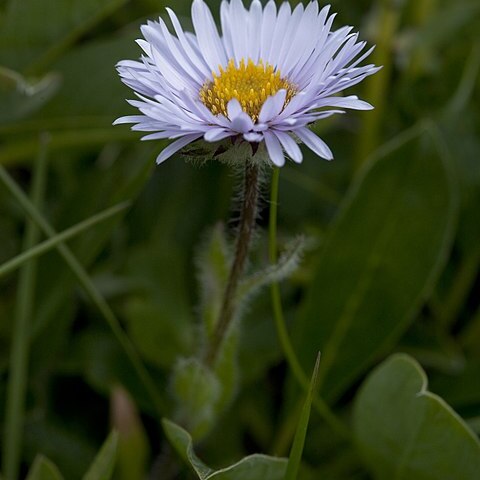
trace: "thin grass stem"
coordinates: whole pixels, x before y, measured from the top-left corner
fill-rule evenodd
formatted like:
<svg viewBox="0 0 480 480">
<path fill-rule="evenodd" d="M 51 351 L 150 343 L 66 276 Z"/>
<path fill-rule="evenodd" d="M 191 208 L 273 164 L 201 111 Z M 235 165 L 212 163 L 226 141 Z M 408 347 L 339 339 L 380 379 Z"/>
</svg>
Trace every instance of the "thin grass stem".
<svg viewBox="0 0 480 480">
<path fill-rule="evenodd" d="M 127 335 L 122 328 L 119 321 L 106 301 L 97 289 L 88 274 L 72 252 L 64 243 L 59 243 L 56 248 L 75 276 L 89 298 L 99 311 L 104 319 L 111 329 L 113 333 L 135 370 L 151 399 L 156 412 L 160 416 L 164 415 L 166 408 L 165 403 L 158 391 L 154 382 L 134 346 Z M 5 168 L 0 165 L 0 180 L 15 198 L 26 213 L 40 228 L 49 238 L 56 236 L 56 232 L 9 175 Z"/>
<path fill-rule="evenodd" d="M 28 367 L 30 348 L 30 332 L 32 320 L 34 313 L 34 302 L 37 265 L 35 259 L 31 259 L 22 266 L 19 278 L 10 357 L 5 416 L 4 439 L 3 471 L 7 480 L 17 480 L 20 466 L 25 414 L 26 392 L 28 381 Z M 46 136 L 42 136 L 40 140 L 39 152 L 34 166 L 31 199 L 34 206 L 40 210 L 43 203 L 45 189 L 47 166 L 47 147 L 48 141 Z M 35 222 L 27 219 L 23 245 L 24 250 L 28 251 L 39 241 L 40 232 Z"/>
<path fill-rule="evenodd" d="M 9 274 L 21 267 L 24 263 L 36 258 L 48 252 L 54 248 L 60 243 L 65 242 L 98 224 L 109 219 L 113 216 L 121 212 L 130 206 L 130 202 L 123 202 L 96 214 L 81 222 L 71 227 L 43 242 L 32 247 L 8 261 L 0 265 L 0 278 Z"/>
<path fill-rule="evenodd" d="M 287 361 L 295 379 L 304 391 L 308 392 L 310 386 L 310 382 L 301 365 L 295 352 L 289 336 L 284 318 L 282 306 L 279 286 L 277 282 L 271 283 L 271 296 L 274 319 L 278 337 Z M 277 222 L 278 206 L 279 176 L 280 170 L 276 167 L 273 172 L 271 186 L 269 228 L 269 259 L 273 265 L 277 260 Z M 333 431 L 343 438 L 349 440 L 351 437 L 349 429 L 337 417 L 323 399 L 317 394 L 313 400 L 313 404 L 316 410 Z"/>
</svg>

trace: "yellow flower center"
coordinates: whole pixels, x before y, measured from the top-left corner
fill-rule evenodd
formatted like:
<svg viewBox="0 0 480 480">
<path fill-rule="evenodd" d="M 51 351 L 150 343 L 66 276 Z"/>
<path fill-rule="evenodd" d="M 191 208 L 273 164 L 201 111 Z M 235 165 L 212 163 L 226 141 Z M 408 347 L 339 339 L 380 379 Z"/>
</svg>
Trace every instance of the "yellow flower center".
<svg viewBox="0 0 480 480">
<path fill-rule="evenodd" d="M 227 108 L 228 102 L 235 97 L 239 101 L 244 111 L 252 118 L 253 122 L 257 121 L 262 107 L 267 98 L 274 95 L 281 89 L 285 89 L 287 93 L 284 108 L 297 92 L 295 86 L 281 76 L 280 72 L 271 65 L 260 62 L 256 65 L 250 58 L 247 64 L 243 58 L 237 68 L 233 59 L 230 60 L 226 69 L 219 67 L 220 74 L 213 73 L 213 81 L 206 82 L 200 91 L 200 99 L 214 115 L 222 114 L 228 117 Z"/>
</svg>

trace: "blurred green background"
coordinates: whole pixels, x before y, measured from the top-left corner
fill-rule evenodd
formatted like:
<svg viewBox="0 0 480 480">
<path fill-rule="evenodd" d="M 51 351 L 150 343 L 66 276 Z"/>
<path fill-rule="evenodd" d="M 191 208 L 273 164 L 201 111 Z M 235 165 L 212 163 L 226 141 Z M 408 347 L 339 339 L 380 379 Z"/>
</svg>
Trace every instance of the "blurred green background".
<svg viewBox="0 0 480 480">
<path fill-rule="evenodd" d="M 38 452 L 50 458 L 68 480 L 80 479 L 113 426 L 121 433 L 115 478 L 133 480 L 144 478 L 192 478 L 186 468 L 170 460 L 159 418 L 172 416 L 170 374 L 177 358 L 193 353 L 197 339 L 199 295 L 195 259 L 208 231 L 220 220 L 228 227 L 237 177 L 224 165 L 212 162 L 196 168 L 178 156 L 156 168 L 153 161 L 165 144 L 142 141 L 125 126 L 111 127 L 114 118 L 134 111 L 124 100 L 133 94 L 121 84 L 114 67 L 120 59 L 139 57 L 139 24 L 165 14 L 164 6 L 172 6 L 189 28 L 189 0 L 5 0 L 0 1 L 0 165 L 27 193 L 37 178 L 36 207 L 56 231 L 62 231 L 122 201 L 131 200 L 130 207 L 83 231 L 67 244 L 87 273 L 81 283 L 63 257 L 52 250 L 14 272 L 0 272 L 0 425 L 5 428 L 6 392 L 11 367 L 12 332 L 21 323 L 30 342 L 21 473 L 22 479 Z M 359 385 L 374 366 L 394 352 L 405 352 L 416 358 L 429 375 L 429 389 L 444 398 L 477 434 L 480 430 L 480 81 L 480 2 L 476 0 L 333 0 L 331 10 L 339 12 L 335 26 L 353 25 L 370 44 L 377 44 L 372 60 L 385 68 L 348 93 L 357 94 L 377 107 L 373 112 L 352 112 L 317 124 L 315 128 L 336 153 L 334 162 L 324 162 L 306 151 L 302 165 L 288 165 L 281 171 L 279 209 L 279 247 L 300 233 L 307 237 L 307 249 L 299 269 L 282 286 L 282 299 L 295 348 L 306 372 L 312 369 L 317 350 L 323 351 L 319 391 L 348 426 Z M 236 398 L 198 449 L 203 459 L 213 466 L 225 466 L 254 451 L 288 456 L 303 392 L 295 385 L 276 337 L 268 293 L 259 294 L 244 316 L 239 351 L 240 378 Z M 305 450 L 302 478 L 351 479 L 385 478 L 350 443 L 337 435 L 313 410 Z M 24 209 L 2 173 L 0 188 L 0 265 L 45 238 L 28 226 Z M 163 409 L 156 408 L 110 327 L 113 315 L 123 326 L 155 382 Z M 267 264 L 268 185 L 265 181 L 253 265 Z M 0 453 L 5 464 L 6 433 L 0 439 Z M 220 1 L 206 2 L 217 13 Z"/>
</svg>

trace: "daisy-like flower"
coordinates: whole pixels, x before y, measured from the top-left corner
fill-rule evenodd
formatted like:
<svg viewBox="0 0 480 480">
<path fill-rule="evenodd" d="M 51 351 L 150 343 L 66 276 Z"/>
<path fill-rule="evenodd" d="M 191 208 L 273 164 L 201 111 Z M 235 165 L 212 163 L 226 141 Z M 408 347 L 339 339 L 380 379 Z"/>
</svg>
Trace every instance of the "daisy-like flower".
<svg viewBox="0 0 480 480">
<path fill-rule="evenodd" d="M 143 39 L 137 41 L 144 53 L 140 61 L 123 60 L 117 66 L 122 81 L 134 90 L 139 99 L 128 102 L 138 108 L 142 115 L 121 117 L 114 124 L 134 123 L 133 130 L 153 132 L 144 136 L 143 140 L 176 139 L 156 158 L 159 164 L 187 145 L 203 137 L 208 142 L 217 142 L 230 137 L 238 137 L 249 143 L 265 143 L 269 158 L 277 167 L 285 164 L 285 154 L 299 164 L 302 160 L 302 153 L 297 143 L 298 139 L 322 158 L 332 159 L 333 155 L 327 144 L 309 129 L 309 124 L 347 109 L 367 110 L 373 107 L 355 96 L 339 97 L 339 92 L 356 84 L 379 69 L 373 65 L 360 65 L 373 49 L 364 52 L 366 42 L 360 42 L 350 26 L 331 30 L 335 14 L 329 15 L 329 6 L 320 9 L 316 0 L 305 6 L 299 3 L 293 11 L 286 1 L 278 10 L 273 0 L 263 8 L 259 0 L 253 0 L 247 10 L 241 0 L 223 0 L 221 6 L 221 36 L 218 31 L 211 12 L 203 0 L 193 0 L 192 18 L 195 34 L 184 31 L 175 13 L 167 7 L 175 36 L 162 19 L 142 26 Z"/>
</svg>

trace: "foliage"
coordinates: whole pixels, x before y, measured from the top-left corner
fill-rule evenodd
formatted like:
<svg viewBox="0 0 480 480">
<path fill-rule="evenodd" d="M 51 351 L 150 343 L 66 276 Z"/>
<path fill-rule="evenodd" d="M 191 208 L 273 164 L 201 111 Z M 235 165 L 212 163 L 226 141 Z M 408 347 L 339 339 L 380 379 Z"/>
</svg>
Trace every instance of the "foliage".
<svg viewBox="0 0 480 480">
<path fill-rule="evenodd" d="M 271 171 L 264 171 L 257 233 L 238 299 L 241 308 L 214 364 L 203 363 L 205 349 L 213 334 L 231 261 L 237 222 L 238 173 L 230 165 L 252 153 L 242 144 L 226 154 L 223 145 L 196 144 L 155 169 L 154 159 L 165 143 L 138 142 L 139 135 L 111 122 L 131 109 L 124 101 L 131 95 L 116 76 L 115 62 L 141 54 L 134 41 L 141 21 L 164 14 L 165 1 L 83 0 L 7 0 L 0 3 L 0 409 L 2 476 L 7 480 L 15 450 L 6 424 L 20 425 L 19 479 L 199 479 L 284 478 L 290 450 L 300 480 L 325 479 L 458 478 L 475 480 L 479 472 L 480 364 L 480 230 L 479 226 L 480 192 L 479 134 L 480 10 L 476 0 L 334 1 L 332 8 L 339 11 L 339 24 L 357 25 L 366 41 L 377 44 L 374 61 L 385 65 L 380 73 L 366 82 L 361 96 L 377 109 L 319 122 L 314 129 L 331 144 L 336 159 L 325 163 L 306 151 L 303 164 L 282 168 L 278 204 L 278 263 L 269 264 L 266 228 Z M 13 339 L 22 323 L 24 330 L 20 385 L 25 379 L 25 413 L 7 422 L 7 387 L 11 378 Z M 267 285 L 278 281 L 293 356 L 284 352 L 285 340 L 278 342 Z M 322 356 L 310 416 L 301 413 L 308 390 L 308 377 L 320 349 Z M 190 0 L 180 0 L 174 6 L 187 26 Z M 112 427 L 118 432 L 102 444 Z M 214 11 L 221 2 L 210 0 Z"/>
</svg>

